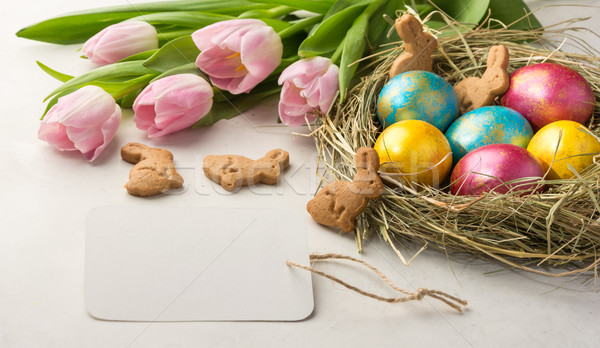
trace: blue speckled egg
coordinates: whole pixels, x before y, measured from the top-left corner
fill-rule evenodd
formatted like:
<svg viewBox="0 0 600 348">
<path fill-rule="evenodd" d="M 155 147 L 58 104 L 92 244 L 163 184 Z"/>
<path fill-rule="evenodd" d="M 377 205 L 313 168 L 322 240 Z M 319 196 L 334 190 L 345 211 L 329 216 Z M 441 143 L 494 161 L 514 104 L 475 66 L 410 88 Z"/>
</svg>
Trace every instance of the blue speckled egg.
<svg viewBox="0 0 600 348">
<path fill-rule="evenodd" d="M 438 75 L 424 71 L 409 71 L 393 77 L 382 89 L 380 93 L 377 108 L 377 115 L 384 129 L 394 123 L 403 120 L 420 120 L 430 123 L 443 132 L 447 129 L 450 124 L 459 116 L 459 105 L 458 98 L 451 85 Z"/>
<path fill-rule="evenodd" d="M 533 136 L 533 131 L 531 126 L 525 118 L 515 110 L 501 106 L 486 106 L 471 111 L 458 118 L 448 129 L 445 134 L 450 144 L 452 151 L 455 165 L 464 155 L 482 146 L 492 144 L 512 144 L 526 149 L 529 142 Z"/>
</svg>

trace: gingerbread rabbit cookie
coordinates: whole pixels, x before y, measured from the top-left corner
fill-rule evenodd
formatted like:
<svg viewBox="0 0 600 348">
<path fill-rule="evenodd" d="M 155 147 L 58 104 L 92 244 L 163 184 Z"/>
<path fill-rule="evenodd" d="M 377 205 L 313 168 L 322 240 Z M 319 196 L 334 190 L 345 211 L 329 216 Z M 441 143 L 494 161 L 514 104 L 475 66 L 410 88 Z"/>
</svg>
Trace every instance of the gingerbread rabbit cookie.
<svg viewBox="0 0 600 348">
<path fill-rule="evenodd" d="M 423 26 L 417 18 L 409 14 L 405 14 L 396 20 L 395 25 L 398 34 L 404 43 L 405 52 L 398 57 L 393 63 L 390 69 L 389 74 L 390 79 L 397 75 L 407 71 L 416 70 L 432 71 L 433 61 L 431 56 L 437 47 L 437 39 L 432 35 L 423 31 Z"/>
<path fill-rule="evenodd" d="M 465 113 L 484 106 L 492 105 L 496 97 L 503 95 L 508 90 L 510 79 L 507 70 L 509 62 L 509 52 L 506 46 L 502 45 L 498 45 L 490 48 L 487 59 L 487 67 L 481 78 L 477 77 L 470 77 L 463 80 L 454 87 L 459 99 L 461 115 Z"/>
<path fill-rule="evenodd" d="M 164 149 L 152 148 L 142 144 L 133 142 L 126 145 L 121 149 L 121 157 L 126 161 L 136 165 L 130 170 L 129 179 L 125 186 L 129 194 L 142 197 L 151 196 L 163 193 L 171 189 L 176 189 L 181 187 L 184 181 L 182 177 L 177 172 L 174 165 L 172 153 Z"/>
<path fill-rule="evenodd" d="M 352 182 L 342 181 L 337 181 L 329 184 L 322 188 L 314 198 L 308 202 L 307 209 L 314 220 L 323 225 L 330 226 L 336 226 L 345 232 L 349 232 L 355 229 L 357 216 L 364 210 L 369 200 L 380 197 L 383 191 L 383 184 L 377 173 L 379 166 L 379 158 L 377 153 L 373 148 L 362 147 L 357 150 L 356 159 L 357 172 Z"/>
<path fill-rule="evenodd" d="M 264 157 L 257 160 L 252 160 L 246 157 L 237 155 L 212 155 L 204 157 L 203 166 L 205 175 L 214 182 L 219 184 L 228 191 L 232 191 L 241 186 L 246 186 L 261 183 L 272 185 L 277 184 L 281 171 L 288 167 L 289 163 L 289 153 L 280 149 L 276 149 L 268 152 Z"/>
</svg>

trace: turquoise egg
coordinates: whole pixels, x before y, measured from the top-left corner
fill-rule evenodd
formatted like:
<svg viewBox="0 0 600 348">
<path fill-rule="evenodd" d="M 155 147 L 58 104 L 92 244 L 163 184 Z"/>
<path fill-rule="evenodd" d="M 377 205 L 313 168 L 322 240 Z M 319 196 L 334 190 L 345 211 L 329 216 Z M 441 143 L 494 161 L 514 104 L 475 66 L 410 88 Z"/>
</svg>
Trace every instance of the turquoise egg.
<svg viewBox="0 0 600 348">
<path fill-rule="evenodd" d="M 480 147 L 491 144 L 512 144 L 526 149 L 529 142 L 533 136 L 533 131 L 531 126 L 525 118 L 515 110 L 501 106 L 486 106 L 474 110 L 467 113 L 456 119 L 448 129 L 445 134 L 450 144 L 452 151 L 455 165 L 464 155 Z"/>
<path fill-rule="evenodd" d="M 382 89 L 379 95 L 377 110 L 377 115 L 384 129 L 394 123 L 403 120 L 420 120 L 430 123 L 443 132 L 447 129 L 450 124 L 459 116 L 459 103 L 458 98 L 451 85 L 438 75 L 424 71 L 409 71 L 393 77 Z"/>
</svg>

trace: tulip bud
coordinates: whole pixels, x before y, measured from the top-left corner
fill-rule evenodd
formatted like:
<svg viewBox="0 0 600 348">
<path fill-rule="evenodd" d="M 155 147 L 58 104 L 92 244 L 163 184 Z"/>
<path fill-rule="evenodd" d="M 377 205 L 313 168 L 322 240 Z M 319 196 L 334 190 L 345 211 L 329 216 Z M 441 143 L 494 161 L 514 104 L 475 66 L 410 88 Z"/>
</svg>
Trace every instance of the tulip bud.
<svg viewBox="0 0 600 348">
<path fill-rule="evenodd" d="M 196 66 L 210 77 L 211 82 L 220 89 L 226 90 L 233 94 L 248 93 L 258 84 L 271 74 L 281 62 L 283 47 L 280 37 L 273 29 L 260 20 L 252 19 L 238 19 L 218 22 L 198 30 L 192 34 L 192 39 L 201 52 L 197 57 Z"/>
<path fill-rule="evenodd" d="M 192 74 L 179 74 L 166 77 L 152 82 L 139 94 L 134 103 L 133 108 L 135 113 L 134 120 L 137 128 L 148 131 L 148 137 L 157 137 L 169 134 L 191 126 L 208 113 L 212 106 L 213 89 L 202 77 Z"/>
<path fill-rule="evenodd" d="M 338 78 L 339 70 L 337 66 L 333 64 L 330 59 L 319 57 L 313 57 L 298 61 L 292 64 L 283 71 L 280 76 L 278 82 L 282 87 L 279 105 L 279 115 L 282 123 L 291 126 L 297 126 L 305 124 L 307 119 L 311 123 L 315 118 L 314 112 L 318 110 L 322 112 L 327 112 L 331 105 L 338 89 Z"/>
<path fill-rule="evenodd" d="M 117 131 L 121 118 L 121 110 L 112 97 L 100 87 L 89 85 L 81 88 L 72 93 L 58 99 L 57 103 L 50 109 L 42 121 L 37 137 L 62 151 L 80 151 L 85 159 L 90 162 L 96 159 L 111 141 Z"/>
<path fill-rule="evenodd" d="M 146 51 L 158 48 L 158 38 L 156 30 L 152 25 L 141 21 L 125 21 L 107 27 L 89 39 L 84 45 L 82 49 L 83 54 L 90 60 L 95 63 L 101 65 L 112 64 L 132 55 Z"/>
</svg>

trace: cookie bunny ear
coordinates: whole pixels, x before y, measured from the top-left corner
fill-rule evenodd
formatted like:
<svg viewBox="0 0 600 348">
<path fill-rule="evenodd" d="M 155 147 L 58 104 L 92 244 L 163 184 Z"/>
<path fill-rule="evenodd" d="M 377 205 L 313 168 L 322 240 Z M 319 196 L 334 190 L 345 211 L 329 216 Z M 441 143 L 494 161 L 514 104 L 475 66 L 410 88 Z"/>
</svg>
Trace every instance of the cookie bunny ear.
<svg viewBox="0 0 600 348">
<path fill-rule="evenodd" d="M 356 162 L 356 168 L 366 170 L 370 173 L 377 173 L 379 166 L 379 157 L 377 153 L 374 149 L 366 147 L 362 147 L 358 149 L 355 160 Z"/>
<path fill-rule="evenodd" d="M 264 158 L 268 158 L 274 160 L 279 164 L 281 169 L 285 169 L 288 166 L 289 162 L 289 155 L 286 151 L 279 149 L 269 151 Z"/>
<path fill-rule="evenodd" d="M 378 176 L 379 164 L 379 157 L 377 152 L 372 148 L 360 147 L 357 152 L 355 161 L 356 161 L 357 172 L 352 183 L 351 188 L 355 194 L 359 194 L 368 199 L 373 199 L 379 197 L 383 191 L 383 184 Z"/>
<path fill-rule="evenodd" d="M 150 148 L 147 146 L 137 142 L 133 142 L 127 144 L 121 148 L 121 157 L 127 162 L 135 164 L 141 161 L 142 157 Z"/>
<path fill-rule="evenodd" d="M 509 52 L 507 47 L 503 45 L 497 45 L 491 47 L 489 51 L 487 59 L 487 63 L 488 69 L 492 67 L 496 67 L 505 70 L 508 68 L 509 60 Z"/>
<path fill-rule="evenodd" d="M 397 31 L 400 37 L 406 42 L 414 42 L 420 36 L 423 31 L 422 25 L 418 19 L 412 15 L 408 14 L 404 14 L 404 15 L 396 20 L 395 25 Z"/>
<path fill-rule="evenodd" d="M 487 68 L 482 77 L 482 80 L 487 83 L 490 90 L 496 96 L 503 94 L 508 90 L 510 78 L 507 71 L 509 60 L 509 52 L 506 46 L 502 45 L 498 45 L 490 48 L 487 60 Z"/>
</svg>

